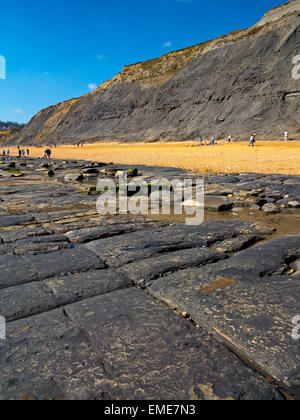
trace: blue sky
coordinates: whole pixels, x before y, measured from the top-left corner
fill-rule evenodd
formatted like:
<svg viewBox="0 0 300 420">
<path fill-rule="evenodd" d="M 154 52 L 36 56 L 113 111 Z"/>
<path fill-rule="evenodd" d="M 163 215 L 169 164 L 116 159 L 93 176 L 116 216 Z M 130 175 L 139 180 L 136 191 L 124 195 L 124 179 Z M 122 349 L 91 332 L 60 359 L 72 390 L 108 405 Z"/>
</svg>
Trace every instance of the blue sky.
<svg viewBox="0 0 300 420">
<path fill-rule="evenodd" d="M 105 1 L 101 0 L 25 0 L 11 0 L 1 3 L 0 54 L 6 58 L 7 76 L 6 80 L 0 79 L 0 121 L 12 120 L 20 122 L 27 122 L 41 109 L 65 100 L 83 95 L 120 72 L 125 64 L 130 64 L 159 56 L 167 52 L 196 44 L 229 32 L 252 25 L 258 21 L 267 10 L 286 2 L 282 0 L 253 0 L 249 2 L 238 0 L 126 0 Z"/>
</svg>

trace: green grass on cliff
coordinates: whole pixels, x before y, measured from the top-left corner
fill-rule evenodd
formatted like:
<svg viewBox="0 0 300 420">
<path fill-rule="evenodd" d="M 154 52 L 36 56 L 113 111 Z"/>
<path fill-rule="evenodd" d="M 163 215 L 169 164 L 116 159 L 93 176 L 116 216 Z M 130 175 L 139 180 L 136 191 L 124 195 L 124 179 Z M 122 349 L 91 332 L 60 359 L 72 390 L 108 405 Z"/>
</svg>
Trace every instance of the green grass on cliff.
<svg viewBox="0 0 300 420">
<path fill-rule="evenodd" d="M 208 41 L 189 47 L 168 53 L 160 57 L 130 65 L 125 66 L 123 71 L 120 75 L 123 80 L 139 81 L 144 80 L 150 80 L 153 84 L 159 81 L 164 81 L 172 77 L 185 68 L 190 63 L 193 58 L 202 54 L 209 45 L 222 45 L 229 42 L 238 41 L 251 36 L 255 35 L 263 30 L 268 24 L 260 27 L 256 27 L 234 31 L 226 35 L 221 36 L 213 40 Z"/>
</svg>

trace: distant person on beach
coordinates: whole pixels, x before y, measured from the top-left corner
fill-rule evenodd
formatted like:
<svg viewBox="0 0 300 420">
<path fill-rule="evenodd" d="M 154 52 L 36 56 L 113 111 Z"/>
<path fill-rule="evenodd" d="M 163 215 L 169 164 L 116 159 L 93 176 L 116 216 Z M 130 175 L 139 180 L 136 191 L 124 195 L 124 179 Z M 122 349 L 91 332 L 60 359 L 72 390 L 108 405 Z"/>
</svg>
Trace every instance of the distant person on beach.
<svg viewBox="0 0 300 420">
<path fill-rule="evenodd" d="M 44 156 L 46 159 L 50 159 L 51 157 L 51 151 L 49 148 L 45 150 Z"/>
<path fill-rule="evenodd" d="M 5 158 L 6 154 L 6 153 L 4 149 L 2 153 Z"/>
<path fill-rule="evenodd" d="M 25 151 L 26 150 L 22 149 L 22 156 L 24 159 L 25 155 Z"/>
<path fill-rule="evenodd" d="M 27 149 L 27 155 L 29 158 L 30 153 L 29 149 Z"/>
<path fill-rule="evenodd" d="M 256 140 L 256 133 L 255 133 L 251 135 L 250 140 L 249 146 L 250 146 L 254 147 Z"/>
<path fill-rule="evenodd" d="M 228 143 L 231 143 L 232 137 L 230 134 L 228 137 Z"/>
<path fill-rule="evenodd" d="M 212 137 L 211 141 L 211 145 L 214 146 L 215 144 L 215 137 Z"/>
<path fill-rule="evenodd" d="M 284 133 L 284 141 L 289 141 L 289 133 L 290 132 L 286 131 Z"/>
<path fill-rule="evenodd" d="M 22 153 L 20 148 L 18 145 L 18 155 L 20 158 Z"/>
<path fill-rule="evenodd" d="M 204 137 L 200 136 L 200 145 L 204 144 L 203 143 L 203 138 Z"/>
<path fill-rule="evenodd" d="M 7 156 L 10 156 L 10 150 L 8 148 L 6 152 Z"/>
</svg>

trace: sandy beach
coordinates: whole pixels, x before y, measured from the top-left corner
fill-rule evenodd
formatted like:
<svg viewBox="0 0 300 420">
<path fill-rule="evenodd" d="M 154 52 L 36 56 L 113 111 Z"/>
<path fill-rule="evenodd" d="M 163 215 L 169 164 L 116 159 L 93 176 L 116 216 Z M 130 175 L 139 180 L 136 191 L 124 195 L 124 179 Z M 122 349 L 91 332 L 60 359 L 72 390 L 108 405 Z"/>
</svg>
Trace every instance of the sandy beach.
<svg viewBox="0 0 300 420">
<path fill-rule="evenodd" d="M 216 173 L 254 172 L 259 173 L 276 173 L 292 175 L 300 175 L 300 142 L 257 142 L 254 148 L 248 147 L 248 143 L 234 143 L 230 144 L 224 143 L 214 146 L 200 146 L 195 143 L 177 143 L 137 144 L 87 144 L 79 148 L 73 145 L 64 145 L 52 149 L 52 157 L 58 159 L 82 159 L 98 161 L 109 163 L 136 165 L 141 164 L 156 166 L 176 167 L 195 171 L 201 173 L 211 172 Z M 42 157 L 46 147 L 40 148 L 30 147 L 30 156 L 35 157 Z M 11 154 L 16 155 L 16 148 L 11 148 Z"/>
</svg>

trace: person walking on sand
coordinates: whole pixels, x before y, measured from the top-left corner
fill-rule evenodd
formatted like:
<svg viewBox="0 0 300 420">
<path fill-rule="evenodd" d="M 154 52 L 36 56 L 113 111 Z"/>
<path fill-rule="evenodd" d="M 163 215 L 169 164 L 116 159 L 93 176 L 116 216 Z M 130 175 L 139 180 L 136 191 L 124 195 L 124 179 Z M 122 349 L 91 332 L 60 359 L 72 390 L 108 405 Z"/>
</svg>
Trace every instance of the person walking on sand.
<svg viewBox="0 0 300 420">
<path fill-rule="evenodd" d="M 228 143 L 231 143 L 232 137 L 230 134 L 228 137 Z"/>
<path fill-rule="evenodd" d="M 11 150 L 7 149 L 6 153 L 9 158 L 10 155 L 10 151 Z"/>
<path fill-rule="evenodd" d="M 27 149 L 27 157 L 31 156 L 30 155 L 30 151 L 31 150 Z"/>
<path fill-rule="evenodd" d="M 213 147 L 215 144 L 215 137 L 212 137 L 211 144 Z"/>
<path fill-rule="evenodd" d="M 250 146 L 254 147 L 255 143 L 256 139 L 255 141 L 256 135 L 256 133 L 255 133 L 251 135 L 250 140 L 249 146 Z"/>
<path fill-rule="evenodd" d="M 20 147 L 21 146 L 18 146 L 18 155 L 20 158 L 22 153 Z"/>
<path fill-rule="evenodd" d="M 284 141 L 289 141 L 289 133 L 290 132 L 286 131 L 284 133 Z"/>
</svg>

